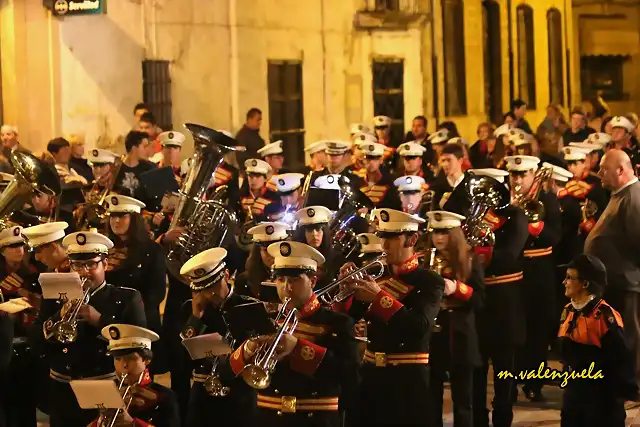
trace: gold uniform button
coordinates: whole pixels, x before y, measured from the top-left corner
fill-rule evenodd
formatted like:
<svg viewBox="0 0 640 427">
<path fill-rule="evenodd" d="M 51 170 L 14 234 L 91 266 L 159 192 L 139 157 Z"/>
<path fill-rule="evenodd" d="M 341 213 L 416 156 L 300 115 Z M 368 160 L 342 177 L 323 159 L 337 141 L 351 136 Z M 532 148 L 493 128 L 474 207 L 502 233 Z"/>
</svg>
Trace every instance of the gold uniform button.
<svg viewBox="0 0 640 427">
<path fill-rule="evenodd" d="M 68 348 L 64 347 L 62 351 L 64 352 L 62 353 L 66 353 L 64 354 L 68 353 Z"/>
</svg>

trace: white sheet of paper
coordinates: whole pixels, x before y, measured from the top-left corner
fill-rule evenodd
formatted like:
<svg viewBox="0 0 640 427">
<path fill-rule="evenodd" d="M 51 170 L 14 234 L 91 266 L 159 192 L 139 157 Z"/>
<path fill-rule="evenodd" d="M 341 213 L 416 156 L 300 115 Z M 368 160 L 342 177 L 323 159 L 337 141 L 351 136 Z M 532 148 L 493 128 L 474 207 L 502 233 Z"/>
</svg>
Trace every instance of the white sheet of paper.
<svg viewBox="0 0 640 427">
<path fill-rule="evenodd" d="M 27 309 L 32 308 L 32 305 L 28 302 L 27 298 L 20 298 L 12 299 L 4 303 L 0 304 L 0 310 L 11 314 L 18 313 Z"/>
<path fill-rule="evenodd" d="M 44 299 L 59 299 L 63 296 L 70 300 L 77 299 L 81 299 L 83 295 L 82 282 L 78 273 L 74 272 L 69 273 L 41 273 L 39 277 L 39 282 L 42 289 Z"/>
<path fill-rule="evenodd" d="M 115 409 L 124 407 L 124 402 L 116 385 L 113 380 L 73 380 L 70 383 L 80 407 L 84 409 L 94 409 L 98 408 L 105 409 Z"/>
<path fill-rule="evenodd" d="M 265 282 L 261 282 L 261 286 L 270 287 L 277 287 L 277 283 L 275 282 L 267 281 L 263 281 Z"/>
<path fill-rule="evenodd" d="M 188 351 L 193 360 L 197 360 L 209 357 L 213 357 L 221 355 L 230 354 L 233 350 L 225 339 L 219 333 L 213 333 L 211 334 L 202 335 L 191 338 L 184 339 L 182 343 Z"/>
</svg>

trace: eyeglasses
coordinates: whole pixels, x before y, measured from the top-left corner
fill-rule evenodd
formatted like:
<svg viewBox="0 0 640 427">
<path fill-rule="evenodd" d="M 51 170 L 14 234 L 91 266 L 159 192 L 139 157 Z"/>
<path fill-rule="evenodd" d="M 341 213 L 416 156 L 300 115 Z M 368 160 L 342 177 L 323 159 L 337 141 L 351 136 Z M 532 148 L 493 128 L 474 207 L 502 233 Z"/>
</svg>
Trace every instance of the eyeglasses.
<svg viewBox="0 0 640 427">
<path fill-rule="evenodd" d="M 85 269 L 89 271 L 95 270 L 100 262 L 101 261 L 95 261 L 92 260 L 88 261 L 74 261 L 70 263 L 70 266 L 72 270 L 76 271 L 80 271 L 84 269 Z"/>
</svg>

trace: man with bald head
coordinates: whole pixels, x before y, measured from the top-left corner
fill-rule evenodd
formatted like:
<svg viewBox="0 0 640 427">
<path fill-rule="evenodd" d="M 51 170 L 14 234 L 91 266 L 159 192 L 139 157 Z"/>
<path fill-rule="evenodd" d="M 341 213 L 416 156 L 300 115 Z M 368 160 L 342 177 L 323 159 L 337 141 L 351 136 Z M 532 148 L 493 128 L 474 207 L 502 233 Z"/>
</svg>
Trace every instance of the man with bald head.
<svg viewBox="0 0 640 427">
<path fill-rule="evenodd" d="M 619 149 L 611 149 L 603 156 L 598 174 L 604 187 L 611 191 L 611 198 L 606 208 L 586 240 L 584 249 L 586 253 L 596 256 L 605 264 L 607 272 L 607 283 L 604 296 L 607 302 L 621 313 L 625 327 L 625 337 L 636 364 L 636 380 L 640 385 L 640 186 L 629 157 L 625 152 Z"/>
</svg>

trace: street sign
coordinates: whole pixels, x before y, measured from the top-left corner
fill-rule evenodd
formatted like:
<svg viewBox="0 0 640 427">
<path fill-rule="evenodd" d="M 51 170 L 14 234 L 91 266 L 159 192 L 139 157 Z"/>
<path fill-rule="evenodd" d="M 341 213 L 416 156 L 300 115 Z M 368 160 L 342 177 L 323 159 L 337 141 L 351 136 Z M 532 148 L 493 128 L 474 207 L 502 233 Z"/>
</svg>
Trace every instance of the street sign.
<svg viewBox="0 0 640 427">
<path fill-rule="evenodd" d="M 55 16 L 68 16 L 83 15 L 102 14 L 106 12 L 106 0 L 54 0 L 52 11 Z"/>
</svg>

